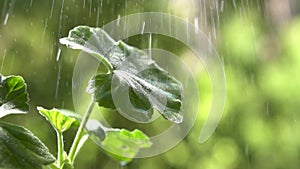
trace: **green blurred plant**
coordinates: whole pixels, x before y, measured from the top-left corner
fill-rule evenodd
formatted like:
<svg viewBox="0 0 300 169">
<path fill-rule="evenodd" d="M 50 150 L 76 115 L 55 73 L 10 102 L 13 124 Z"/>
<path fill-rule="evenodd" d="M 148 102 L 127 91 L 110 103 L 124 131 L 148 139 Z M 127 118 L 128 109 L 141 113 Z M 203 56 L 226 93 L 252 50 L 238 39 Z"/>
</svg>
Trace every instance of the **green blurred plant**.
<svg viewBox="0 0 300 169">
<path fill-rule="evenodd" d="M 110 38 L 108 34 L 99 28 L 92 28 L 85 26 L 79 26 L 71 30 L 68 37 L 60 39 L 60 42 L 74 49 L 79 49 L 92 55 L 104 64 L 107 68 L 108 72 L 96 74 L 90 81 L 87 90 L 93 96 L 85 114 L 82 117 L 68 110 L 53 109 L 49 110 L 42 107 L 37 107 L 39 112 L 52 126 L 56 132 L 57 136 L 57 157 L 55 158 L 41 141 L 28 130 L 22 127 L 17 125 L 0 122 L 0 168 L 7 168 L 28 169 L 26 168 L 40 169 L 44 166 L 53 169 L 70 169 L 74 168 L 74 162 L 78 153 L 86 141 L 90 137 L 94 137 L 97 143 L 102 147 L 109 156 L 119 161 L 124 165 L 131 161 L 137 154 L 141 148 L 149 148 L 152 144 L 149 138 L 141 131 L 136 129 L 131 132 L 125 129 L 120 129 L 108 128 L 104 126 L 98 121 L 89 119 L 96 102 L 101 107 L 116 109 L 111 91 L 113 75 L 120 79 L 121 85 L 128 86 L 130 99 L 137 112 L 134 116 L 136 119 L 146 121 L 151 119 L 154 109 L 158 111 L 165 118 L 175 123 L 182 123 L 181 106 L 181 94 L 182 88 L 181 83 L 161 68 L 144 52 L 136 48 L 129 46 L 121 41 L 116 42 Z M 5 77 L 0 75 L 0 118 L 10 114 L 15 114 L 26 113 L 29 109 L 28 101 L 29 101 L 26 84 L 22 77 L 18 76 L 11 76 Z M 72 127 L 71 126 L 77 127 L 78 129 L 69 152 L 65 152 L 64 145 L 63 133 Z M 162 97 L 166 98 L 168 102 L 163 102 Z M 147 94 L 152 91 L 154 94 Z M 161 108 L 162 104 L 166 107 Z"/>
</svg>

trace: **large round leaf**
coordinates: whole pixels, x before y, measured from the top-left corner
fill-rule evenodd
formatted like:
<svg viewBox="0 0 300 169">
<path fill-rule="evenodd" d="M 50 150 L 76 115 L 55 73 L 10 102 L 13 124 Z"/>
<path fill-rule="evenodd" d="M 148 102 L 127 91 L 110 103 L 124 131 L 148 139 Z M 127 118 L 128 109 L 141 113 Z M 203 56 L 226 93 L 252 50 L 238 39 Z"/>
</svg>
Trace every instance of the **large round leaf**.
<svg viewBox="0 0 300 169">
<path fill-rule="evenodd" d="M 126 101 L 130 100 L 130 105 L 132 109 L 124 111 L 131 117 L 141 121 L 147 121 L 151 119 L 154 109 L 155 109 L 167 119 L 173 122 L 178 123 L 182 122 L 181 106 L 182 106 L 182 84 L 156 64 L 145 52 L 134 47 L 129 46 L 121 41 L 116 42 L 103 30 L 99 28 L 93 28 L 85 26 L 78 26 L 69 32 L 69 36 L 65 38 L 60 39 L 60 43 L 64 44 L 73 49 L 79 49 L 92 55 L 109 66 L 111 70 L 106 74 L 98 74 L 92 79 L 88 88 L 88 92 L 93 94 L 94 98 L 99 104 L 99 106 L 110 108 L 116 108 L 120 111 L 122 105 L 127 105 Z M 120 103 L 121 101 L 115 101 L 123 95 L 128 95 L 128 98 L 123 99 L 124 104 Z"/>
</svg>

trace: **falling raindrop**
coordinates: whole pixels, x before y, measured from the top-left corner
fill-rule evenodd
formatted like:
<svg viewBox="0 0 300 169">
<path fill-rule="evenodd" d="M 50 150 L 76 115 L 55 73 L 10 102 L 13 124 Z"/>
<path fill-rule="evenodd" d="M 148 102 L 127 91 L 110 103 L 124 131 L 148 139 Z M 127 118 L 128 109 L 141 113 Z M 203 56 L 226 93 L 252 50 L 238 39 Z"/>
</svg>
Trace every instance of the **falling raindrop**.
<svg viewBox="0 0 300 169">
<path fill-rule="evenodd" d="M 211 13 L 212 27 L 212 32 L 214 39 L 217 39 L 216 31 L 216 27 L 215 20 L 212 14 Z"/>
<path fill-rule="evenodd" d="M 189 31 L 188 33 L 189 27 L 189 23 L 188 18 L 185 19 L 186 29 L 186 34 L 187 42 L 189 39 Z"/>
<path fill-rule="evenodd" d="M 4 49 L 4 52 L 1 66 L 0 72 L 2 73 L 3 68 L 6 55 L 6 49 Z"/>
<path fill-rule="evenodd" d="M 145 22 L 144 20 L 142 27 L 141 35 L 142 34 L 143 35 L 144 34 L 145 26 Z"/>
<path fill-rule="evenodd" d="M 168 21 L 169 23 L 169 33 L 172 34 L 172 25 L 171 27 L 172 23 L 172 21 L 171 14 Z"/>
<path fill-rule="evenodd" d="M 48 27 L 48 18 L 46 18 L 45 21 L 45 25 L 43 31 L 42 39 L 41 44 L 41 49 L 43 46 L 44 41 L 47 25 Z"/>
<path fill-rule="evenodd" d="M 207 13 L 206 9 L 207 11 L 206 4 L 205 2 L 207 1 L 203 1 L 203 9 L 204 9 L 203 13 L 204 17 L 203 15 L 204 21 L 204 23 L 206 27 L 208 26 L 207 17 Z"/>
<path fill-rule="evenodd" d="M 246 158 L 248 167 L 246 168 L 250 168 L 250 160 L 249 151 L 249 147 L 246 143 L 244 150 L 244 151 Z"/>
<path fill-rule="evenodd" d="M 120 14 L 118 14 L 117 23 L 118 28 L 120 24 L 120 18 L 121 18 Z"/>
<path fill-rule="evenodd" d="M 96 27 L 99 27 L 99 19 L 101 11 L 101 6 L 98 6 L 97 12 L 96 23 Z"/>
<path fill-rule="evenodd" d="M 6 25 L 9 17 L 9 13 L 6 13 L 6 15 L 4 21 L 4 25 Z"/>
<path fill-rule="evenodd" d="M 51 51 L 49 56 L 49 60 L 52 60 L 53 55 L 54 51 L 54 43 L 52 43 L 51 48 L 51 50 L 49 51 Z"/>
<path fill-rule="evenodd" d="M 150 33 L 149 36 L 149 44 L 148 48 L 150 60 L 152 57 L 152 33 Z"/>
<path fill-rule="evenodd" d="M 219 8 L 219 3 L 220 2 L 216 1 L 216 8 L 215 6 L 216 10 L 217 18 L 217 23 L 216 23 L 218 26 L 219 29 L 220 19 L 220 8 L 219 10 L 220 6 Z"/>
<path fill-rule="evenodd" d="M 50 19 L 52 19 L 53 12 L 55 0 L 53 0 L 52 3 L 50 14 Z"/>
<path fill-rule="evenodd" d="M 61 10 L 60 13 L 59 24 L 58 33 L 58 37 L 62 36 L 61 35 L 61 30 L 62 20 L 64 5 L 64 0 L 62 0 Z"/>
<path fill-rule="evenodd" d="M 3 4 L 2 11 L 2 17 L 4 17 L 4 15 L 6 10 L 5 10 L 7 6 L 7 0 L 5 0 Z"/>
<path fill-rule="evenodd" d="M 266 105 L 266 114 L 268 117 L 269 113 L 269 102 L 267 100 Z"/>
<path fill-rule="evenodd" d="M 13 54 L 12 57 L 9 69 L 9 73 L 12 72 L 13 68 L 13 65 L 15 57 L 16 54 Z M 18 51 L 15 52 L 18 53 Z"/>
<path fill-rule="evenodd" d="M 90 0 L 89 3 L 90 3 L 89 12 L 89 17 L 93 16 L 92 15 L 92 0 Z"/>
<path fill-rule="evenodd" d="M 261 11 L 261 7 L 259 3 L 259 0 L 256 0 L 256 2 L 259 14 Z"/>
<path fill-rule="evenodd" d="M 59 85 L 61 77 L 61 69 L 62 61 L 59 62 L 58 71 L 56 84 L 55 99 L 56 101 L 58 97 Z"/>
<path fill-rule="evenodd" d="M 249 0 L 246 0 L 247 10 L 249 14 L 250 12 L 250 7 Z"/>
<path fill-rule="evenodd" d="M 221 7 L 220 8 L 221 12 L 224 12 L 224 2 L 225 4 L 224 0 L 222 0 L 221 3 Z"/>
<path fill-rule="evenodd" d="M 233 0 L 233 5 L 236 10 L 236 0 Z"/>
<path fill-rule="evenodd" d="M 61 53 L 61 49 L 59 48 L 57 52 L 56 59 L 57 63 L 59 61 Z"/>
<path fill-rule="evenodd" d="M 248 145 L 245 145 L 245 147 L 244 152 L 247 157 L 249 154 L 249 150 Z"/>
<path fill-rule="evenodd" d="M 9 17 L 13 10 L 15 2 L 15 0 L 11 0 L 11 1 L 8 6 L 9 6 L 9 8 L 5 16 L 5 18 L 3 24 L 6 25 L 8 21 Z"/>
<path fill-rule="evenodd" d="M 194 19 L 195 33 L 198 34 L 199 32 L 199 19 L 200 18 L 196 17 Z"/>
</svg>

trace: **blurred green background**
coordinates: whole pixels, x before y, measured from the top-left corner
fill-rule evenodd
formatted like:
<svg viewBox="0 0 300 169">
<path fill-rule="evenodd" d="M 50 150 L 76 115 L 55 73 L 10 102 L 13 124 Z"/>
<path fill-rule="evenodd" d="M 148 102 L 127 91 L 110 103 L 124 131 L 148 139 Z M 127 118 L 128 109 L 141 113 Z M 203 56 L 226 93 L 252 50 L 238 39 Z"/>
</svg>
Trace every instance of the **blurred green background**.
<svg viewBox="0 0 300 169">
<path fill-rule="evenodd" d="M 202 144 L 198 144 L 198 137 L 207 115 L 211 101 L 211 94 L 209 78 L 202 65 L 194 65 L 201 68 L 194 70 L 199 87 L 200 99 L 200 106 L 198 118 L 196 124 L 188 135 L 181 143 L 171 150 L 158 156 L 144 159 L 137 159 L 124 168 L 135 169 L 287 169 L 298 169 L 300 165 L 300 77 L 300 2 L 295 0 L 163 0 L 62 0 L 0 0 L 0 70 L 3 75 L 17 74 L 24 77 L 28 85 L 31 109 L 29 114 L 25 115 L 4 117 L 4 120 L 14 122 L 25 126 L 31 130 L 50 148 L 52 153 L 56 154 L 56 144 L 54 131 L 50 130 L 50 125 L 41 117 L 37 115 L 36 105 L 42 105 L 48 108 L 54 107 L 74 110 L 72 98 L 72 78 L 74 66 L 79 52 L 63 48 L 58 43 L 58 39 L 67 35 L 69 30 L 78 25 L 101 26 L 119 17 L 139 12 L 164 12 L 179 16 L 197 25 L 212 41 L 224 63 L 227 82 L 227 92 L 225 110 L 221 121 L 216 131 L 208 141 Z M 75 164 L 77 169 L 104 169 L 121 168 L 118 164 L 105 155 L 90 139 L 84 147 Z M 168 50 L 187 60 L 189 55 L 184 46 L 170 38 L 159 36 L 153 36 L 153 46 Z M 148 36 L 136 36 L 124 40 L 131 45 L 144 48 L 148 46 Z M 132 129 L 125 121 L 120 121 L 120 115 L 112 111 L 109 115 L 112 123 Z M 75 128 L 65 134 L 67 150 L 75 133 Z M 58 48 L 62 48 L 61 55 L 57 62 Z"/>
</svg>

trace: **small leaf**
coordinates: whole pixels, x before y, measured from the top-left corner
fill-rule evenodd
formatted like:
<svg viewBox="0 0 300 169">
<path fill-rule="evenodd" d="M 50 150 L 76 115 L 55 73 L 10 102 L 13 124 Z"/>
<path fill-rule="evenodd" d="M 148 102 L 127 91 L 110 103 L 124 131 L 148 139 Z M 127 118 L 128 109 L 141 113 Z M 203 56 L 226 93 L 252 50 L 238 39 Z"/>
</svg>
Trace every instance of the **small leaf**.
<svg viewBox="0 0 300 169">
<path fill-rule="evenodd" d="M 89 133 L 91 138 L 104 149 L 106 153 L 116 160 L 120 161 L 123 165 L 129 162 L 136 156 L 140 149 L 145 148 L 149 148 L 152 144 L 150 140 L 147 135 L 146 135 L 141 131 L 139 130 L 129 131 L 125 129 L 117 129 L 107 128 L 101 125 L 101 123 L 95 120 L 90 120 L 86 128 L 87 129 Z"/>
<path fill-rule="evenodd" d="M 57 131 L 62 133 L 63 132 L 69 129 L 73 124 L 77 125 L 80 123 L 77 115 L 68 111 L 63 110 L 63 111 L 56 109 L 50 109 L 52 110 L 45 109 L 41 107 L 37 107 L 37 110 L 38 108 L 40 114 L 46 118 Z"/>
<path fill-rule="evenodd" d="M 77 120 L 73 122 L 72 126 L 75 127 L 79 127 L 80 125 L 80 121 L 82 117 L 74 112 L 70 110 L 66 109 L 56 109 L 63 114 L 65 116 L 76 119 Z"/>
<path fill-rule="evenodd" d="M 0 118 L 7 115 L 12 114 L 22 114 L 26 113 L 29 109 L 28 101 L 29 101 L 26 84 L 24 80 L 21 76 L 9 76 L 5 77 L 0 74 Z"/>
<path fill-rule="evenodd" d="M 167 119 L 175 123 L 181 123 L 183 119 L 181 112 L 182 100 L 182 84 L 156 64 L 145 52 L 134 47 L 129 46 L 121 41 L 116 42 L 103 30 L 99 28 L 93 28 L 86 26 L 79 26 L 71 30 L 68 37 L 60 39 L 60 43 L 67 45 L 68 48 L 79 49 L 90 54 L 99 60 L 105 63 L 108 63 L 112 69 L 108 74 L 99 74 L 93 77 L 87 90 L 88 93 L 93 94 L 95 101 L 101 106 L 108 108 L 115 108 L 127 114 L 132 118 L 141 121 L 146 121 L 150 120 L 155 109 Z M 130 109 L 126 108 L 122 109 L 122 105 L 129 105 Z M 122 98 L 123 100 L 116 101 L 112 98 Z M 119 84 L 112 89 L 113 84 Z M 116 93 L 120 95 L 115 96 Z"/>
<path fill-rule="evenodd" d="M 135 129 L 135 130 L 131 132 L 125 129 L 113 129 L 115 130 L 110 130 L 106 132 L 106 136 L 103 142 L 102 141 L 102 145 L 105 149 L 107 153 L 115 159 L 122 162 L 123 163 L 127 163 L 131 161 L 137 154 L 141 148 L 149 148 L 151 145 L 150 139 L 142 132 L 139 130 Z"/>
<path fill-rule="evenodd" d="M 56 160 L 50 153 L 48 149 L 37 137 L 33 135 L 30 131 L 23 127 L 11 124 L 0 122 L 0 168 L 26 169 L 42 169 L 42 165 L 47 165 L 52 163 Z"/>
</svg>

